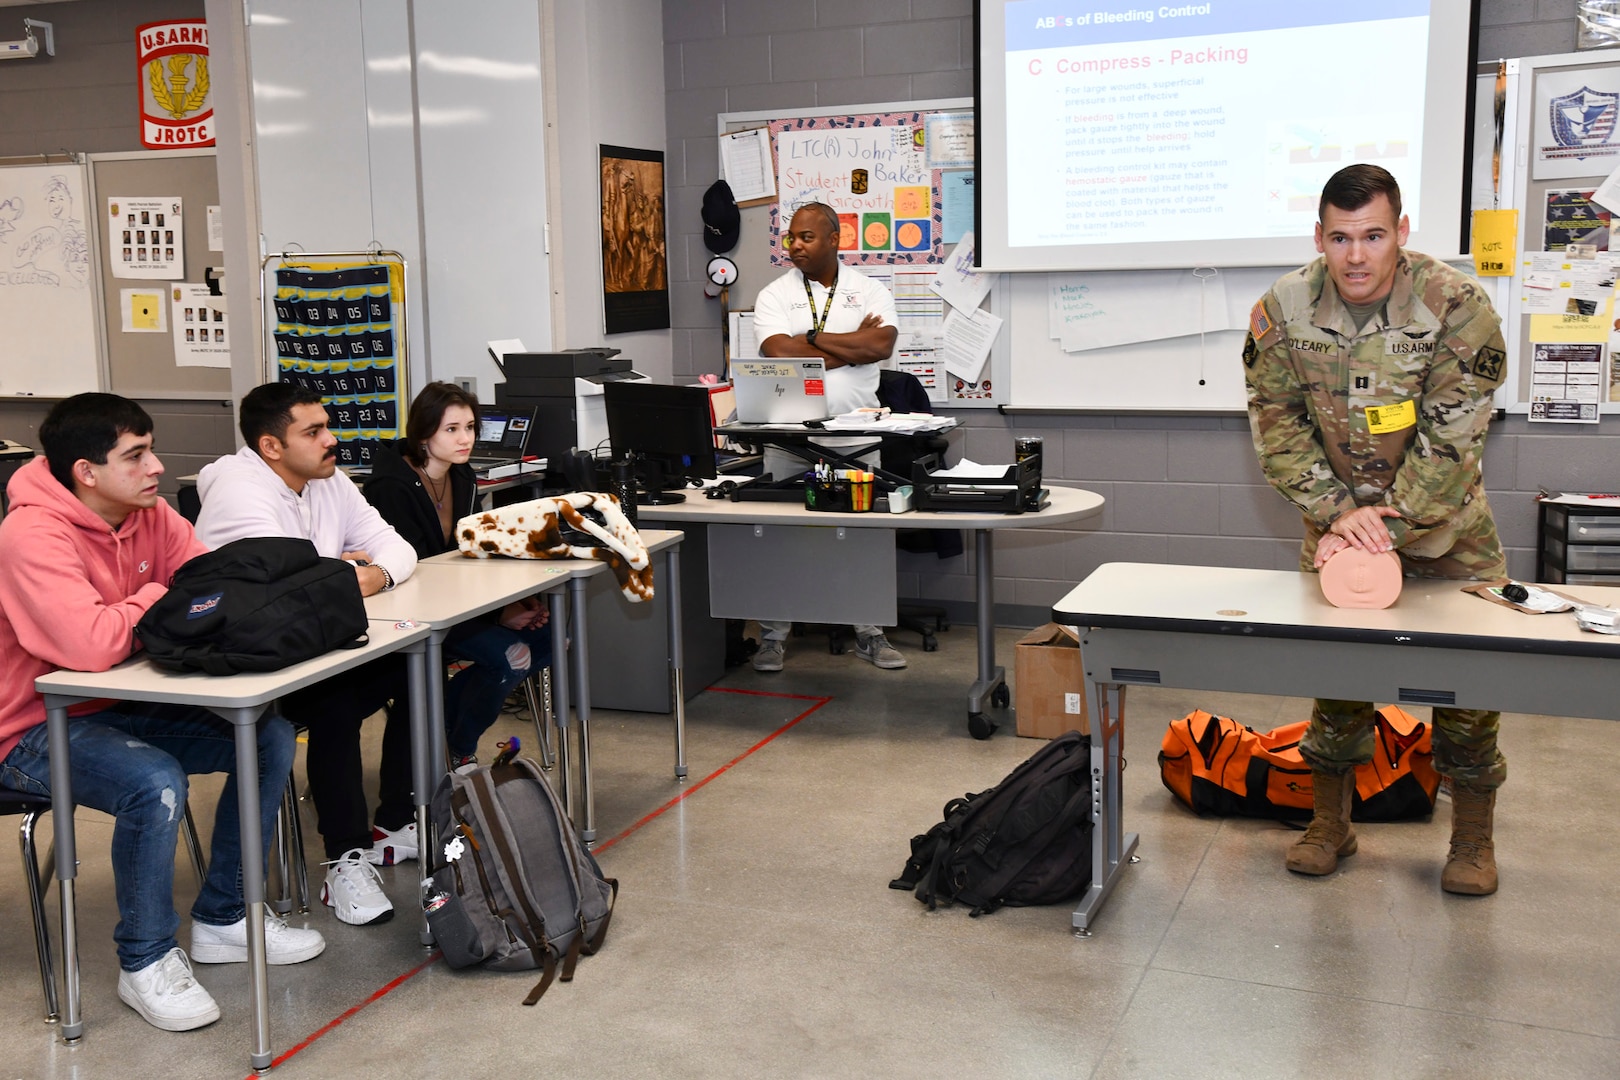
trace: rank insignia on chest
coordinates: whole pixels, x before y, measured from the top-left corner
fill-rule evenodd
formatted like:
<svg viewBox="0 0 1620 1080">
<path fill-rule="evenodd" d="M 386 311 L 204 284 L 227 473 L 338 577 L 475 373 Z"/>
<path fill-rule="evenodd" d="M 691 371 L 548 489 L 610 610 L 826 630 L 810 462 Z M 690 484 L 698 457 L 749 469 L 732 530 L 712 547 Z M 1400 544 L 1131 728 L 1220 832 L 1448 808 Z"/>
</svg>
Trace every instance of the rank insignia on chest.
<svg viewBox="0 0 1620 1080">
<path fill-rule="evenodd" d="M 1364 375 L 1359 375 L 1354 377 L 1354 388 L 1358 391 L 1366 391 L 1370 389 L 1370 376 Z"/>
</svg>

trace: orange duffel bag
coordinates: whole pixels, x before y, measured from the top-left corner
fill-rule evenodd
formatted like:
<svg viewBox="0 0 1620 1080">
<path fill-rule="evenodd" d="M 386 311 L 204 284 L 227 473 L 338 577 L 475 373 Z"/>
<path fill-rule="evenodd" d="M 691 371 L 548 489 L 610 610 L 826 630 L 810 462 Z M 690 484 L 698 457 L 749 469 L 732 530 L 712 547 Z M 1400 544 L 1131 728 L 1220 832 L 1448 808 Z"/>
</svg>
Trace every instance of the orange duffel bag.
<svg viewBox="0 0 1620 1080">
<path fill-rule="evenodd" d="M 1199 710 L 1168 725 L 1159 757 L 1162 781 L 1171 792 L 1194 812 L 1275 818 L 1309 818 L 1312 813 L 1312 775 L 1298 748 L 1308 724 L 1299 721 L 1261 734 L 1235 721 Z M 1389 821 L 1428 817 L 1432 813 L 1440 778 L 1432 766 L 1431 735 L 1428 726 L 1394 705 L 1379 709 L 1375 724 L 1375 750 L 1372 762 L 1357 767 L 1351 819 L 1359 821 Z"/>
</svg>

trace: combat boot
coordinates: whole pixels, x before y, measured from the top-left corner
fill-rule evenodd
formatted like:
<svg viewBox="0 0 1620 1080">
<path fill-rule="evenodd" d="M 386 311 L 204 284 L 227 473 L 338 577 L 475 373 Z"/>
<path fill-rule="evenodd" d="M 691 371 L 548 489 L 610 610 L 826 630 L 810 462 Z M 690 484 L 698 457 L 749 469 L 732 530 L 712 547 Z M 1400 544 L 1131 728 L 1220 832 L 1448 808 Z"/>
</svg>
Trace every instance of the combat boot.
<svg viewBox="0 0 1620 1080">
<path fill-rule="evenodd" d="M 1464 895 L 1489 895 L 1498 890 L 1498 874 L 1494 856 L 1493 819 L 1496 791 L 1454 783 L 1452 793 L 1452 831 L 1449 851 L 1441 882 L 1444 891 Z"/>
<path fill-rule="evenodd" d="M 1339 774 L 1332 774 L 1312 769 L 1313 818 L 1301 839 L 1287 851 L 1286 865 L 1289 870 L 1304 874 L 1319 876 L 1330 874 L 1336 869 L 1340 858 L 1355 854 L 1358 845 L 1351 823 L 1352 798 L 1355 788 L 1354 770 Z"/>
</svg>

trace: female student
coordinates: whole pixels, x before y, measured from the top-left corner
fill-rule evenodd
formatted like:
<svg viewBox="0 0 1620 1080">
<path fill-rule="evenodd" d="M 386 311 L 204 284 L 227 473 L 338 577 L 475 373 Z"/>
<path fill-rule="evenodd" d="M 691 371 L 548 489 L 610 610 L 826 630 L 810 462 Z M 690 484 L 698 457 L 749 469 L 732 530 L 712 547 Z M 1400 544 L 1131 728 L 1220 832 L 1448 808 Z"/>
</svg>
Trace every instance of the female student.
<svg viewBox="0 0 1620 1080">
<path fill-rule="evenodd" d="M 473 395 L 453 384 L 432 381 L 423 388 L 410 406 L 404 438 L 378 448 L 371 478 L 364 487 L 365 496 L 423 559 L 456 548 L 452 530 L 459 518 L 474 513 L 477 496 L 474 472 L 466 463 L 477 438 L 479 404 Z M 445 692 L 445 717 L 452 768 L 475 763 L 479 737 L 496 721 L 506 698 L 533 670 L 550 665 L 551 635 L 546 626 L 549 611 L 543 602 L 530 596 L 496 613 L 461 624 L 453 630 L 444 645 L 446 657 L 471 663 L 450 679 Z"/>
</svg>

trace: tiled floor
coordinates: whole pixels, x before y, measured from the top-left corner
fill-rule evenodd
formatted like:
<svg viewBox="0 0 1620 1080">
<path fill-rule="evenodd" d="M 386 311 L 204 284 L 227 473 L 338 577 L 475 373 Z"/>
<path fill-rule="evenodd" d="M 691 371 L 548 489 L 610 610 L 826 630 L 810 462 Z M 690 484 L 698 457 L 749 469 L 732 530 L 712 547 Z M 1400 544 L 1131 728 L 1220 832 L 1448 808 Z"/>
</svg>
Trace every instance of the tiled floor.
<svg viewBox="0 0 1620 1080">
<path fill-rule="evenodd" d="M 1448 808 L 1426 823 L 1360 826 L 1361 850 L 1335 877 L 1310 881 L 1282 871 L 1282 852 L 1294 834 L 1268 821 L 1198 819 L 1174 804 L 1157 777 L 1155 756 L 1166 721 L 1201 706 L 1264 728 L 1306 715 L 1302 701 L 1132 689 L 1128 698 L 1126 816 L 1142 847 L 1088 940 L 1070 934 L 1069 908 L 1008 909 L 974 920 L 960 909 L 932 912 L 886 884 L 948 798 L 992 785 L 1037 746 L 1004 730 L 982 743 L 965 734 L 964 692 L 975 662 L 969 628 L 946 633 L 935 655 L 896 635 L 911 668 L 881 673 L 852 656 L 828 657 L 821 638 L 794 640 L 781 676 L 739 670 L 690 705 L 689 783 L 672 782 L 667 718 L 600 712 L 594 729 L 601 864 L 624 884 L 606 947 L 532 1009 L 521 1006 L 530 975 L 450 971 L 415 943 L 414 865 L 383 871 L 401 916 L 383 927 L 344 927 L 319 907 L 307 918 L 328 937 L 328 952 L 310 964 L 271 970 L 271 1032 L 288 1077 L 1094 1077 L 1099 1078 L 1620 1077 L 1620 890 L 1616 886 L 1620 724 L 1514 715 L 1504 719 L 1510 778 L 1496 817 L 1503 891 L 1485 900 L 1443 896 L 1438 887 Z M 81 919 L 86 1039 L 68 1049 L 43 1022 L 16 856 L 0 857 L 0 894 L 8 911 L 0 952 L 9 990 L 0 1006 L 0 1077 L 244 1077 L 249 1025 L 245 967 L 198 968 L 225 1013 L 214 1027 L 183 1035 L 155 1032 L 116 999 L 106 819 L 81 811 Z M 194 803 L 206 831 L 217 784 L 201 782 Z M 184 863 L 177 876 L 182 910 L 194 885 Z M 1014 631 L 1001 632 L 1000 652 L 1010 668 Z M 530 729 L 504 720 L 489 740 Z"/>
</svg>

